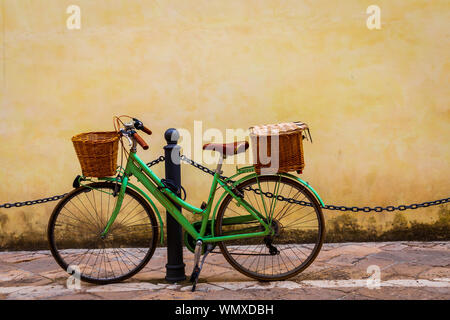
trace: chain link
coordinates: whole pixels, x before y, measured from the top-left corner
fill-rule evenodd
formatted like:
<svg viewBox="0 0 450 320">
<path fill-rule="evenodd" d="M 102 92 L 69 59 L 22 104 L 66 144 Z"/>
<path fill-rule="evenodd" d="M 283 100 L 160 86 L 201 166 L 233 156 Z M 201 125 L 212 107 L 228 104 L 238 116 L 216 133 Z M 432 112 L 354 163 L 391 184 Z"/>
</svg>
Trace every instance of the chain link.
<svg viewBox="0 0 450 320">
<path fill-rule="evenodd" d="M 165 157 L 163 156 L 161 156 L 152 161 L 146 164 L 149 168 L 163 161 L 165 161 Z"/>
<path fill-rule="evenodd" d="M 381 212 L 385 211 L 390 212 L 398 210 L 401 211 L 428 207 L 442 204 L 450 202 L 450 198 L 444 198 L 438 200 L 412 204 L 408 205 L 390 206 L 383 207 L 379 206 L 373 207 L 342 206 L 332 205 L 325 205 L 323 209 L 335 211 L 370 212 Z M 292 204 L 296 204 L 304 206 L 313 206 L 310 202 L 295 200 L 297 199 L 289 198 L 279 195 L 275 196 L 272 192 L 265 192 L 257 188 L 246 186 L 244 190 L 253 192 L 258 195 L 261 194 L 270 199 L 276 197 L 277 201 L 284 201 Z M 15 208 L 25 206 L 29 206 L 59 200 L 68 194 L 66 193 L 61 195 L 29 201 L 1 204 L 0 208 Z M 181 154 L 181 160 L 210 175 L 214 175 L 216 172 L 208 168 Z M 165 156 L 161 156 L 146 164 L 151 167 L 165 160 Z M 236 182 L 232 180 L 229 177 L 221 175 L 220 178 L 232 185 Z"/>
<path fill-rule="evenodd" d="M 425 202 L 421 203 L 416 203 L 408 205 L 390 206 L 383 207 L 379 206 L 373 207 L 351 207 L 343 206 L 325 205 L 324 209 L 331 210 L 347 211 L 358 212 L 362 211 L 367 213 L 368 212 L 381 212 L 386 211 L 390 212 L 398 210 L 402 211 L 410 209 L 415 209 L 438 205 L 450 202 L 450 198 L 444 198 L 438 200 Z"/>
<path fill-rule="evenodd" d="M 29 206 L 48 202 L 55 201 L 62 199 L 63 197 L 67 195 L 67 193 L 64 194 L 46 198 L 43 198 L 35 200 L 21 202 L 9 203 L 2 204 L 1 203 L 0 208 L 4 208 L 6 209 L 11 208 L 15 208 L 25 206 Z"/>
<path fill-rule="evenodd" d="M 216 172 L 190 159 L 183 155 L 181 155 L 180 159 L 202 171 L 206 173 L 214 176 Z M 229 183 L 233 183 L 235 182 L 228 177 L 221 175 L 220 174 L 220 178 L 228 182 Z"/>
</svg>

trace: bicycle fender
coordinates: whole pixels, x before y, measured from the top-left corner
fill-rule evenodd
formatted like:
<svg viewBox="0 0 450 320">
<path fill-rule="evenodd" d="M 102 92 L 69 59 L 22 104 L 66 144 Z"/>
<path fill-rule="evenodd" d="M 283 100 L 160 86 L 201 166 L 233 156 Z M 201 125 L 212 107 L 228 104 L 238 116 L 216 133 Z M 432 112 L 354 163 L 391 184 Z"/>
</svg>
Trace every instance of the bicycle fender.
<svg viewBox="0 0 450 320">
<path fill-rule="evenodd" d="M 164 241 L 164 224 L 159 211 L 154 202 L 144 191 L 132 183 L 128 182 L 127 185 L 128 186 L 139 193 L 140 194 L 148 201 L 155 212 L 160 223 L 160 228 L 161 238 L 160 240 L 162 245 Z M 106 178 L 99 178 L 99 180 L 104 180 L 114 182 L 118 181 L 114 178 L 104 177 Z"/>
<path fill-rule="evenodd" d="M 326 207 L 323 201 L 319 195 L 311 185 L 307 182 L 291 174 L 287 173 L 282 173 L 281 176 L 283 176 L 296 180 L 303 185 L 308 189 L 314 194 L 321 205 L 322 208 Z"/>
</svg>

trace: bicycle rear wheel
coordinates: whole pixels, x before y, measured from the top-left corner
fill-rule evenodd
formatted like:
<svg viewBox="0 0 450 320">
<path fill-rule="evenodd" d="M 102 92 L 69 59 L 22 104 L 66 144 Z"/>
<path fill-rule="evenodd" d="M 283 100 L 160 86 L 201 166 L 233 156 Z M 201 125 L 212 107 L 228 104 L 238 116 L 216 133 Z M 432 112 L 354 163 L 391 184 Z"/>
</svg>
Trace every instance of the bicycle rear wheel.
<svg viewBox="0 0 450 320">
<path fill-rule="evenodd" d="M 118 197 L 113 196 L 115 183 L 102 182 L 91 184 L 75 189 L 63 198 L 56 206 L 50 218 L 47 233 L 52 255 L 60 266 L 66 271 L 70 273 L 74 265 L 79 268 L 81 280 L 92 283 L 105 284 L 122 281 L 134 275 L 146 265 L 152 256 L 157 245 L 158 227 L 154 212 L 145 199 L 136 192 L 127 187 L 121 209 L 105 238 L 100 237 L 114 209 Z"/>
<path fill-rule="evenodd" d="M 238 271 L 252 278 L 263 281 L 282 280 L 289 278 L 303 271 L 314 261 L 322 246 L 325 231 L 323 214 L 319 203 L 313 194 L 305 187 L 295 180 L 277 175 L 267 175 L 249 179 L 236 187 L 243 192 L 245 200 L 263 216 L 273 232 L 272 236 L 248 238 L 219 242 L 220 249 L 228 262 Z M 226 195 L 218 211 L 215 227 L 216 236 L 264 231 L 264 227 L 255 219 L 244 218 L 239 224 L 236 217 L 251 217 L 246 209 L 239 205 L 233 197 Z M 278 200 L 276 196 L 267 197 L 262 194 L 254 192 L 256 188 L 266 193 L 302 201 L 307 205 L 300 205 Z"/>
</svg>

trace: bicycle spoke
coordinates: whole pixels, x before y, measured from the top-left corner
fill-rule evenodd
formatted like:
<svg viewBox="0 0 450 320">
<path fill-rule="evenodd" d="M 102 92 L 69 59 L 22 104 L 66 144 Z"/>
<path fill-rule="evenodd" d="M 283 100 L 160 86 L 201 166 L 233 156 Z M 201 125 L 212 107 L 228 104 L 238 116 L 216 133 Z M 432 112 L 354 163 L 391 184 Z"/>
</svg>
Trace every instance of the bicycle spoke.
<svg viewBox="0 0 450 320">
<path fill-rule="evenodd" d="M 77 208 L 77 209 L 86 220 L 89 221 L 90 224 L 96 226 L 94 227 L 99 228 L 98 224 L 96 224 L 94 220 L 87 209 L 86 209 L 91 217 L 91 219 L 84 215 L 82 210 L 78 208 L 78 207 L 75 203 L 75 202 L 71 200 L 69 203 Z M 78 197 L 78 194 L 76 197 L 79 202 L 86 208 L 84 205 Z"/>
<path fill-rule="evenodd" d="M 117 223 L 122 224 L 127 217 L 139 206 L 139 203 L 136 203 L 136 205 L 125 217 L 124 216 L 120 222 Z M 124 209 L 121 209 L 118 214 L 118 217 L 123 210 L 124 212 Z M 143 210 L 138 213 L 138 214 L 144 211 L 145 210 Z"/>
<path fill-rule="evenodd" d="M 93 205 L 91 201 L 87 195 L 87 193 L 84 193 L 84 194 L 86 198 L 89 202 L 91 206 L 94 210 L 95 214 L 96 212 L 95 219 L 90 213 L 90 209 L 88 212 L 91 216 L 98 224 L 99 228 L 101 228 L 101 224 L 99 220 L 98 219 L 98 214 L 96 209 Z M 89 192 L 92 192 L 92 195 L 94 195 L 94 190 L 93 190 Z M 86 208 L 85 206 L 86 210 L 89 210 Z M 84 204 L 83 205 L 84 207 Z"/>
</svg>

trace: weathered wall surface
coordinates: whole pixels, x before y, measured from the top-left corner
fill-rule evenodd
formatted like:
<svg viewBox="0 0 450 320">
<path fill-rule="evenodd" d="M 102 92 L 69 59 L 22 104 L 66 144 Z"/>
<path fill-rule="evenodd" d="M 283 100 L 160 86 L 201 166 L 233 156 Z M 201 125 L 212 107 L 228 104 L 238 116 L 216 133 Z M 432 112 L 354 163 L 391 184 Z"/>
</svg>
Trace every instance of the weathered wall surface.
<svg viewBox="0 0 450 320">
<path fill-rule="evenodd" d="M 149 161 L 162 153 L 164 130 L 169 127 L 193 129 L 194 120 L 202 120 L 204 129 L 246 128 L 255 124 L 295 120 L 307 122 L 312 129 L 314 144 L 305 146 L 307 164 L 303 175 L 318 191 L 327 203 L 347 205 L 384 205 L 420 202 L 448 196 L 449 185 L 449 135 L 450 13 L 448 1 L 300 1 L 238 1 L 36 0 L 1 0 L 0 69 L 1 80 L 0 133 L 0 202 L 34 199 L 67 191 L 80 169 L 69 138 L 78 132 L 112 129 L 112 115 L 129 114 L 142 118 L 155 133 L 149 140 L 152 149 L 141 156 Z M 0 211 L 1 233 L 19 235 L 26 227 L 43 232 L 53 204 Z M 199 205 L 207 196 L 209 178 L 184 165 L 183 180 L 189 192 L 188 199 Z M 71 3 L 81 7 L 81 30 L 68 30 L 66 9 Z M 368 30 L 366 9 L 371 3 L 381 7 L 381 30 Z M 436 209 L 408 212 L 408 219 L 429 222 L 436 218 Z M 388 213 L 375 216 L 377 226 L 385 228 L 394 216 Z M 357 214 L 363 226 L 374 215 Z"/>
</svg>

